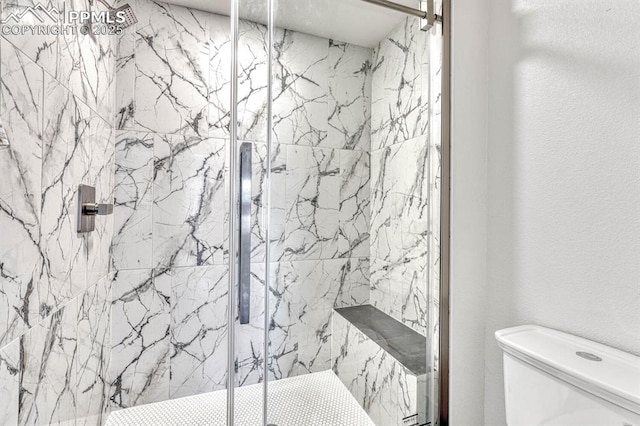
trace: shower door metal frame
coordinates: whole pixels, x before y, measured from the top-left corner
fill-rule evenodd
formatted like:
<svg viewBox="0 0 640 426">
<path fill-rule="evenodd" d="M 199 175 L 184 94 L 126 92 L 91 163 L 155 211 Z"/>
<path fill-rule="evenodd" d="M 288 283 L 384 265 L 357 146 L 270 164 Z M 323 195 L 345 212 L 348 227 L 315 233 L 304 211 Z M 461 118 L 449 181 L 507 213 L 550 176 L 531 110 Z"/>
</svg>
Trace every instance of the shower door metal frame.
<svg viewBox="0 0 640 426">
<path fill-rule="evenodd" d="M 236 257 L 237 250 L 236 217 L 239 207 L 237 203 L 238 198 L 239 184 L 236 173 L 238 156 L 237 123 L 237 113 L 238 83 L 237 74 L 239 25 L 238 8 L 238 0 L 232 0 L 230 15 L 231 40 L 230 93 L 230 112 L 229 132 L 230 136 L 229 151 L 229 250 L 228 254 L 229 264 L 228 272 L 229 276 L 227 332 L 228 340 L 227 367 L 227 425 L 234 425 L 235 401 L 235 322 L 238 301 L 236 290 L 239 276 L 238 263 Z"/>
<path fill-rule="evenodd" d="M 441 177 L 440 232 L 440 290 L 439 313 L 439 366 L 438 378 L 439 426 L 449 426 L 450 370 L 450 228 L 451 200 L 450 194 L 451 188 L 451 33 L 451 18 L 452 0 L 443 0 L 442 9 L 443 58 L 442 67 L 442 88 L 441 135 Z"/>
<path fill-rule="evenodd" d="M 442 22 L 442 15 L 437 14 L 435 10 L 435 0 L 419 0 L 420 8 L 413 8 L 400 3 L 398 3 L 388 0 L 362 0 L 362 1 L 412 16 L 416 17 L 421 19 L 421 31 L 429 31 L 434 26 L 436 22 Z"/>
<path fill-rule="evenodd" d="M 269 301 L 270 289 L 270 279 L 271 275 L 270 266 L 271 253 L 270 226 L 271 217 L 270 212 L 271 193 L 272 139 L 273 117 L 273 65 L 274 15 L 274 0 L 267 0 L 267 42 L 268 46 L 267 59 L 267 74 L 268 78 L 267 91 L 267 130 L 266 153 L 265 176 L 265 187 L 263 197 L 264 230 L 265 240 L 265 260 L 264 311 L 264 337 L 263 344 L 264 362 L 263 369 L 264 373 L 263 386 L 263 426 L 268 426 L 268 395 L 269 373 L 269 341 L 270 307 Z"/>
</svg>

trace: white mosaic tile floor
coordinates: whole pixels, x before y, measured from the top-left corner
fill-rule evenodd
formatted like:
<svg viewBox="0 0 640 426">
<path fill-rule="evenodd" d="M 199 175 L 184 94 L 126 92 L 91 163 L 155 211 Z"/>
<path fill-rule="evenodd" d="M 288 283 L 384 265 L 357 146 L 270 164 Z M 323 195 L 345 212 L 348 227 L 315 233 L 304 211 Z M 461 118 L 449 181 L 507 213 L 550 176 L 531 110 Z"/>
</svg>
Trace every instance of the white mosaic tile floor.
<svg viewBox="0 0 640 426">
<path fill-rule="evenodd" d="M 331 370 L 282 380 L 269 383 L 269 423 L 280 426 L 375 426 L 348 390 Z M 226 426 L 226 391 L 217 391 L 210 393 L 126 409 L 112 413 L 105 426 L 203 426 L 207 425 Z M 236 389 L 236 426 L 256 426 L 261 424 L 262 414 L 262 394 L 263 386 L 259 384 Z"/>
</svg>

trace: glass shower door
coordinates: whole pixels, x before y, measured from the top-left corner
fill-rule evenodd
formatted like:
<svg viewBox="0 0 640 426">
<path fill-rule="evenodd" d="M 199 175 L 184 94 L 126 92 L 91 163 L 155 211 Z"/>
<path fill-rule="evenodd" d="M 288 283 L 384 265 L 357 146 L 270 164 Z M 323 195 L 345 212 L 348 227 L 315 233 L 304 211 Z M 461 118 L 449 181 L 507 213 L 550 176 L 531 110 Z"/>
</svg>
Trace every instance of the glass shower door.
<svg viewBox="0 0 640 426">
<path fill-rule="evenodd" d="M 437 423 L 437 384 L 439 264 L 440 78 L 442 31 L 440 24 L 425 32 L 423 20 L 358 0 L 341 1 L 273 0 L 271 169 L 270 240 L 271 297 L 269 301 L 267 423 L 284 425 L 312 423 L 326 424 L 424 425 Z M 427 1 L 400 1 L 415 9 L 427 10 Z"/>
<path fill-rule="evenodd" d="M 441 27 L 422 32 L 422 20 L 357 1 L 237 0 L 233 1 L 231 40 L 233 51 L 230 155 L 230 267 L 232 272 L 230 297 L 229 424 L 272 424 L 280 426 L 310 423 L 335 424 L 419 425 L 436 423 L 437 385 L 439 262 L 439 127 Z M 376 36 L 358 37 L 343 24 L 342 15 L 360 14 L 387 27 Z"/>
<path fill-rule="evenodd" d="M 265 412 L 266 331 L 268 327 L 265 319 L 269 269 L 267 261 L 268 251 L 268 199 L 269 79 L 267 0 L 234 0 L 232 4 L 230 40 L 232 48 L 232 64 L 230 163 L 230 236 L 231 270 L 231 316 L 229 366 L 231 382 L 229 386 L 229 424 L 263 424 Z"/>
</svg>

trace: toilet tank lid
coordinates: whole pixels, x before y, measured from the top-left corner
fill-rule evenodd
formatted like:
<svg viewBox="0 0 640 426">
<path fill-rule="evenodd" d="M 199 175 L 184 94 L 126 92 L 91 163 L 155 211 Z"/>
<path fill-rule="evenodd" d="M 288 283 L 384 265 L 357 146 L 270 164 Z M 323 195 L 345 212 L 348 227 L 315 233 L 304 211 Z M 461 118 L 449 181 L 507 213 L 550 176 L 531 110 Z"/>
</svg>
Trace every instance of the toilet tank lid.
<svg viewBox="0 0 640 426">
<path fill-rule="evenodd" d="M 549 373 L 586 391 L 632 411 L 640 415 L 640 357 L 582 338 L 558 331 L 534 325 L 527 325 L 496 331 L 495 336 L 499 345 L 505 352 Z"/>
</svg>

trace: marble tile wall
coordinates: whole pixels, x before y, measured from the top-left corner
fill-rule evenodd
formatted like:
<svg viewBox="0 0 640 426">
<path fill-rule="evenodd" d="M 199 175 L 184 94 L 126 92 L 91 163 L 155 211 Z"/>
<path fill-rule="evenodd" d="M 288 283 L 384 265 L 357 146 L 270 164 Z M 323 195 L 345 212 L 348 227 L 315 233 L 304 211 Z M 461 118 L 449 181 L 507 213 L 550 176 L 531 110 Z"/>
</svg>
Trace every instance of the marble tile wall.
<svg viewBox="0 0 640 426">
<path fill-rule="evenodd" d="M 0 183 L 0 227 L 3 239 L 0 249 L 0 395 L 0 424 L 46 424 L 91 416 L 99 423 L 106 410 L 110 311 L 109 253 L 113 230 L 113 216 L 99 217 L 96 221 L 96 232 L 79 236 L 76 231 L 77 188 L 79 184 L 95 185 L 99 202 L 112 203 L 114 183 L 114 160 L 115 38 L 110 36 L 56 35 L 8 35 L 0 37 L 0 118 L 7 137 L 0 142 L 0 169 L 4 173 Z M 1 15 L 3 19 L 13 13 L 19 14 L 35 2 L 28 0 L 3 1 Z M 52 0 L 50 4 L 60 9 L 65 6 L 88 11 L 89 1 Z M 23 23 L 36 23 L 34 15 L 26 14 Z"/>
<path fill-rule="evenodd" d="M 115 229 L 112 249 L 115 274 L 111 296 L 112 314 L 109 399 L 114 409 L 221 389 L 226 386 L 228 245 L 230 62 L 229 18 L 149 0 L 129 1 L 139 21 L 119 36 L 116 72 Z M 238 132 L 240 140 L 252 144 L 253 167 L 252 238 L 252 288 L 250 324 L 236 326 L 236 385 L 243 386 L 264 380 L 264 319 L 265 245 L 271 244 L 268 376 L 273 379 L 329 369 L 332 308 L 369 302 L 370 127 L 371 50 L 278 28 L 275 33 L 274 130 L 271 162 L 270 241 L 266 242 L 265 221 L 267 67 L 266 27 L 242 20 L 240 24 Z"/>
<path fill-rule="evenodd" d="M 371 217 L 370 242 L 371 264 L 371 304 L 424 335 L 427 333 L 429 287 L 430 281 L 431 260 L 430 209 L 433 189 L 429 173 L 435 150 L 431 143 L 429 124 L 430 111 L 429 34 L 420 30 L 418 19 L 408 19 L 383 40 L 373 52 L 371 126 Z"/>
</svg>

